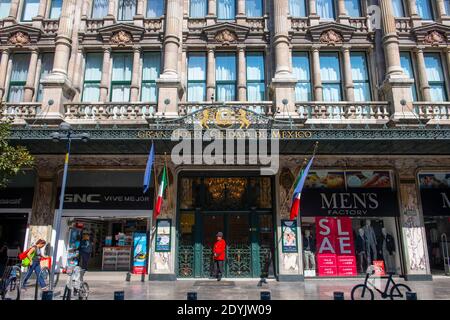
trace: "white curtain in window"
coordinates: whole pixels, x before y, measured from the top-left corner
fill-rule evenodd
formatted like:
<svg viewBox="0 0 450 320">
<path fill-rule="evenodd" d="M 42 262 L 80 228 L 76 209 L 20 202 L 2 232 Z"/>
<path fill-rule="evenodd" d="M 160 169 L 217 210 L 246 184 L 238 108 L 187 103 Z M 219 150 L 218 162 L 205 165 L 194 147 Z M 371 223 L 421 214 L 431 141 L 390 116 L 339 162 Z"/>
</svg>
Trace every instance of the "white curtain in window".
<svg viewBox="0 0 450 320">
<path fill-rule="evenodd" d="M 360 0 L 345 0 L 345 7 L 347 14 L 351 17 L 361 17 L 361 13 Z"/>
<path fill-rule="evenodd" d="M 205 100 L 206 92 L 206 59 L 205 55 L 190 55 L 188 61 L 188 102 L 202 102 Z"/>
<path fill-rule="evenodd" d="M 289 11 L 291 16 L 294 17 L 306 17 L 306 0 L 290 0 L 289 3 Z"/>
<path fill-rule="evenodd" d="M 416 0 L 417 6 L 418 15 L 423 19 L 426 20 L 432 20 L 433 18 L 431 4 L 429 0 Z"/>
<path fill-rule="evenodd" d="M 234 55 L 221 55 L 216 57 L 216 81 L 231 81 L 234 83 L 225 84 L 221 84 L 217 83 L 217 101 L 231 101 L 235 100 L 236 94 L 235 95 L 236 87 L 235 83 L 236 79 L 236 59 Z"/>
<path fill-rule="evenodd" d="M 370 89 L 368 81 L 368 73 L 366 61 L 364 53 L 353 53 L 351 56 L 351 60 L 352 78 L 354 82 L 354 91 L 355 101 L 361 102 L 362 101 L 370 101 Z"/>
<path fill-rule="evenodd" d="M 60 15 L 61 17 L 62 1 L 64 0 L 52 0 L 51 5 L 50 18 L 53 19 L 59 19 Z"/>
<path fill-rule="evenodd" d="M 114 102 L 129 102 L 130 96 L 130 87 L 129 85 L 121 84 L 114 84 L 112 88 L 112 92 L 111 101 Z"/>
<path fill-rule="evenodd" d="M 148 0 L 147 3 L 147 17 L 161 17 L 163 14 L 164 16 L 164 0 Z"/>
<path fill-rule="evenodd" d="M 310 101 L 311 97 L 310 73 L 309 60 L 308 55 L 306 54 L 298 54 L 294 55 L 292 59 L 293 67 L 293 73 L 297 80 L 299 81 L 296 86 L 295 91 L 296 101 Z"/>
<path fill-rule="evenodd" d="M 341 101 L 341 95 L 340 84 L 341 78 L 340 74 L 339 59 L 337 55 L 320 55 L 320 67 L 321 77 L 323 84 L 323 101 Z M 325 83 L 327 82 L 333 82 L 331 83 Z"/>
<path fill-rule="evenodd" d="M 103 57 L 102 53 L 89 53 L 86 58 L 85 76 L 84 81 L 85 81 L 82 98 L 83 102 L 98 102 L 100 99 L 100 83 L 102 75 L 102 69 Z M 89 81 L 96 81 L 96 83 L 89 83 Z"/>
<path fill-rule="evenodd" d="M 265 86 L 264 82 L 264 60 L 263 55 L 247 55 L 247 98 L 249 102 L 258 102 L 264 100 L 265 90 L 264 91 Z"/>
<path fill-rule="evenodd" d="M 413 71 L 412 67 L 411 58 L 409 54 L 410 53 L 403 52 L 401 53 L 400 54 L 400 60 L 401 66 L 406 76 L 411 79 L 415 80 Z M 417 95 L 414 84 L 412 84 L 411 87 L 411 92 L 413 100 L 413 101 L 417 101 Z"/>
<path fill-rule="evenodd" d="M 334 19 L 334 12 L 333 1 L 335 0 L 317 0 L 317 14 L 323 19 Z"/>
<path fill-rule="evenodd" d="M 394 12 L 394 16 L 397 17 L 404 17 L 405 15 L 404 11 L 403 0 L 392 0 L 392 3 Z"/>
<path fill-rule="evenodd" d="M 101 19 L 105 17 L 108 13 L 108 10 L 109 0 L 95 0 L 93 1 L 92 18 L 97 19 Z"/>
<path fill-rule="evenodd" d="M 11 0 L 0 0 L 0 19 L 3 19 L 9 16 L 10 8 L 11 4 Z"/>
<path fill-rule="evenodd" d="M 41 67 L 39 84 L 37 96 L 37 101 L 40 102 L 42 101 L 42 92 L 43 88 L 40 82 L 44 79 L 52 72 L 53 66 L 54 54 L 52 53 L 46 53 L 41 56 Z"/>
<path fill-rule="evenodd" d="M 249 17 L 259 17 L 263 16 L 262 4 L 262 0 L 246 0 L 246 15 Z"/>
<path fill-rule="evenodd" d="M 127 21 L 131 21 L 136 12 L 136 0 L 119 0 L 119 13 L 118 20 Z"/>
<path fill-rule="evenodd" d="M 431 98 L 433 102 L 441 102 L 446 100 L 445 85 L 445 81 L 440 58 L 439 54 L 426 54 L 425 57 L 425 62 L 426 68 L 427 78 L 430 84 L 431 90 Z"/>
<path fill-rule="evenodd" d="M 142 84 L 142 101 L 146 101 L 155 102 L 157 101 L 157 94 L 156 79 L 158 78 L 160 71 L 160 53 L 145 53 L 143 60 L 143 70 L 142 81 L 152 81 L 150 82 L 146 82 Z"/>
<path fill-rule="evenodd" d="M 195 18 L 204 18 L 207 14 L 207 1 L 209 0 L 190 0 L 190 17 Z"/>
<path fill-rule="evenodd" d="M 234 20 L 236 15 L 235 10 L 235 1 L 237 0 L 217 0 L 217 13 L 218 19 L 227 20 Z"/>
<path fill-rule="evenodd" d="M 23 98 L 24 84 L 27 78 L 30 59 L 30 54 L 18 54 L 13 56 L 13 64 L 10 83 L 11 82 L 9 93 L 8 102 L 14 103 L 18 103 L 23 102 Z M 15 84 L 15 82 L 22 82 L 22 84 Z"/>
<path fill-rule="evenodd" d="M 22 19 L 24 21 L 31 21 L 33 17 L 35 17 L 38 15 L 39 7 L 40 0 L 25 0 L 24 5 Z"/>
</svg>

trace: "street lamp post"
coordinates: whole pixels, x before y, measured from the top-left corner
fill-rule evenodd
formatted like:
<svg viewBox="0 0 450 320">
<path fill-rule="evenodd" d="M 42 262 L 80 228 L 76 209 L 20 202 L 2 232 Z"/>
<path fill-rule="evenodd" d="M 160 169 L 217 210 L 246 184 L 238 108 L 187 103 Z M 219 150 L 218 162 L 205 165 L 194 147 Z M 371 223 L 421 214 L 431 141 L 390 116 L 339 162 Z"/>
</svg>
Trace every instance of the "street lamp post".
<svg viewBox="0 0 450 320">
<path fill-rule="evenodd" d="M 72 140 L 80 140 L 86 142 L 89 140 L 90 136 L 88 133 L 75 134 L 71 128 L 70 124 L 64 122 L 60 126 L 60 132 L 54 132 L 50 135 L 54 142 L 58 142 L 62 140 L 67 140 L 67 152 L 65 158 L 63 177 L 60 196 L 59 204 L 59 208 L 56 215 L 55 222 L 56 223 L 55 230 L 55 238 L 52 259 L 52 265 L 50 277 L 50 287 L 53 291 L 54 285 L 54 278 L 56 271 L 56 263 L 60 230 L 65 192 L 67 178 L 69 158 L 70 157 L 71 145 Z"/>
</svg>

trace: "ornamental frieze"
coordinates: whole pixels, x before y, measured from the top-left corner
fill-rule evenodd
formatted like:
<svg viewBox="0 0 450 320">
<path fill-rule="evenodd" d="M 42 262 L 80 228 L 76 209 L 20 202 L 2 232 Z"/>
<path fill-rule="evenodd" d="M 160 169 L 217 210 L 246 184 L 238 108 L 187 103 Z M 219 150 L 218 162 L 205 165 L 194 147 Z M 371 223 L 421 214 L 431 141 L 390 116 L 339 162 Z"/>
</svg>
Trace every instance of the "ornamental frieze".
<svg viewBox="0 0 450 320">
<path fill-rule="evenodd" d="M 26 45 L 30 44 L 31 41 L 29 36 L 28 34 L 24 32 L 18 31 L 10 36 L 8 40 L 8 44 L 13 45 L 17 47 L 22 47 Z"/>
<path fill-rule="evenodd" d="M 236 34 L 232 31 L 226 29 L 221 31 L 216 34 L 215 39 L 216 41 L 225 45 L 236 41 L 237 39 L 237 38 Z"/>
<path fill-rule="evenodd" d="M 343 38 L 341 34 L 338 33 L 333 30 L 329 30 L 324 32 L 323 32 L 320 37 L 320 42 L 323 43 L 327 44 L 331 46 L 334 46 L 343 42 Z"/>
<path fill-rule="evenodd" d="M 433 46 L 437 46 L 445 42 L 445 36 L 439 32 L 437 31 L 432 31 L 426 35 L 422 43 Z"/>
<path fill-rule="evenodd" d="M 133 43 L 133 39 L 131 33 L 122 30 L 113 34 L 113 35 L 111 38 L 110 43 L 113 44 L 120 46 L 122 46 L 129 45 Z"/>
</svg>

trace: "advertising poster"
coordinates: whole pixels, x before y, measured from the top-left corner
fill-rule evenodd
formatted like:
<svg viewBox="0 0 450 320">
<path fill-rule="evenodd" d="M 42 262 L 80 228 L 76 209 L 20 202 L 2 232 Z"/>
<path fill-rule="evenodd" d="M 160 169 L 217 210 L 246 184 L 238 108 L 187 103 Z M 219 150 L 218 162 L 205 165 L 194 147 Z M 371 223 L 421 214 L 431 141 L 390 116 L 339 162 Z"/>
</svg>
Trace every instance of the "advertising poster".
<svg viewBox="0 0 450 320">
<path fill-rule="evenodd" d="M 283 253 L 287 253 L 298 252 L 297 243 L 297 223 L 294 219 L 294 221 L 290 220 L 282 220 L 282 251 Z"/>
<path fill-rule="evenodd" d="M 134 233 L 133 236 L 133 271 L 132 269 L 133 274 L 146 274 L 147 272 L 146 264 L 147 254 L 147 233 Z"/>
<path fill-rule="evenodd" d="M 351 219 L 347 217 L 338 218 L 316 217 L 317 256 L 318 270 L 319 276 L 357 276 L 355 252 L 352 229 Z"/>
<path fill-rule="evenodd" d="M 382 276 L 386 275 L 385 270 L 384 261 L 382 260 L 374 260 L 373 263 L 373 265 L 375 269 L 375 276 Z"/>
<path fill-rule="evenodd" d="M 450 216 L 450 173 L 442 172 L 421 172 L 418 177 L 419 178 L 420 190 L 423 213 L 426 216 Z"/>
<path fill-rule="evenodd" d="M 157 220 L 156 229 L 156 242 L 155 251 L 158 252 L 170 252 L 171 250 L 171 220 L 169 219 L 159 219 L 161 220 Z"/>
</svg>

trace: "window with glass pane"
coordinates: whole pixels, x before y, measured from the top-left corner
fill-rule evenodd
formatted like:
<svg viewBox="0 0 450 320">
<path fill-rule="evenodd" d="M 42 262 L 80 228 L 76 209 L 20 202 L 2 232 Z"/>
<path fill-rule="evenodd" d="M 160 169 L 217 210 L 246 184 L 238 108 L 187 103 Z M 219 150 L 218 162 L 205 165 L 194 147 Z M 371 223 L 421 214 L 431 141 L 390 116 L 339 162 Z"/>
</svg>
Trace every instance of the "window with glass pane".
<svg viewBox="0 0 450 320">
<path fill-rule="evenodd" d="M 401 66 L 404 72 L 408 78 L 415 80 L 412 61 L 410 53 L 406 52 L 401 52 L 400 55 L 400 60 Z M 417 92 L 415 83 L 411 85 L 411 92 L 413 100 L 413 101 L 417 101 Z"/>
<path fill-rule="evenodd" d="M 129 21 L 133 20 L 133 17 L 136 13 L 136 0 L 119 0 L 118 15 L 118 20 L 121 21 Z"/>
<path fill-rule="evenodd" d="M 59 19 L 59 18 L 61 14 L 62 4 L 62 0 L 52 0 L 51 2 L 50 15 L 50 19 Z"/>
<path fill-rule="evenodd" d="M 218 19 L 223 20 L 234 20 L 236 15 L 236 0 L 217 0 L 217 15 Z"/>
<path fill-rule="evenodd" d="M 161 60 L 159 52 L 145 52 L 143 56 L 143 66 L 142 81 L 141 100 L 151 102 L 157 102 L 157 90 L 156 81 L 159 76 L 160 72 L 160 60 Z"/>
<path fill-rule="evenodd" d="M 206 55 L 203 53 L 190 53 L 188 57 L 188 98 L 188 102 L 201 102 L 205 101 L 206 97 Z"/>
<path fill-rule="evenodd" d="M 305 17 L 307 16 L 306 7 L 306 0 L 289 0 L 289 12 L 292 17 Z"/>
<path fill-rule="evenodd" d="M 92 18 L 95 19 L 101 19 L 108 15 L 108 10 L 109 0 L 93 0 L 92 9 Z"/>
<path fill-rule="evenodd" d="M 131 81 L 132 75 L 133 57 L 131 53 L 115 53 L 113 56 L 113 65 L 111 87 L 111 102 L 129 102 L 130 98 Z"/>
<path fill-rule="evenodd" d="M 236 101 L 236 58 L 235 54 L 231 53 L 219 53 L 216 57 L 216 93 L 217 101 Z"/>
<path fill-rule="evenodd" d="M 360 17 L 362 16 L 361 11 L 361 5 L 360 0 L 345 0 L 345 8 L 348 16 L 353 17 Z"/>
<path fill-rule="evenodd" d="M 193 18 L 204 18 L 207 14 L 207 4 L 208 0 L 190 0 L 190 17 Z"/>
<path fill-rule="evenodd" d="M 354 85 L 354 91 L 355 101 L 359 102 L 364 101 L 370 101 L 371 99 L 370 85 L 368 69 L 367 64 L 366 57 L 365 53 L 361 52 L 352 52 L 350 57 L 351 61 L 352 77 Z"/>
<path fill-rule="evenodd" d="M 308 53 L 304 52 L 298 52 L 293 54 L 292 60 L 293 68 L 293 73 L 297 80 L 298 81 L 296 85 L 295 92 L 296 101 L 311 101 L 312 97 L 311 92 L 311 85 L 310 66 Z"/>
<path fill-rule="evenodd" d="M 450 0 L 444 0 L 445 12 L 447 16 L 450 16 Z"/>
<path fill-rule="evenodd" d="M 422 19 L 427 20 L 433 20 L 433 13 L 432 6 L 430 0 L 416 0 L 418 14 Z"/>
<path fill-rule="evenodd" d="M 103 54 L 101 53 L 88 53 L 86 56 L 85 72 L 84 79 L 82 99 L 83 102 L 99 102 L 100 98 L 100 86 L 102 74 Z"/>
<path fill-rule="evenodd" d="M 38 14 L 40 0 L 24 0 L 22 15 L 22 21 L 32 21 L 32 18 L 37 16 Z"/>
<path fill-rule="evenodd" d="M 392 0 L 392 4 L 394 12 L 394 16 L 397 17 L 403 17 L 405 16 L 405 12 L 404 7 L 403 0 Z"/>
<path fill-rule="evenodd" d="M 148 0 L 147 3 L 147 17 L 151 17 L 158 18 L 164 15 L 164 0 Z"/>
<path fill-rule="evenodd" d="M 248 53 L 246 57 L 247 79 L 247 100 L 250 102 L 259 102 L 265 100 L 265 78 L 264 57 L 263 53 Z"/>
<path fill-rule="evenodd" d="M 263 15 L 263 5 L 262 0 L 246 0 L 245 6 L 246 10 L 246 15 L 249 17 L 262 17 Z"/>
<path fill-rule="evenodd" d="M 321 19 L 335 19 L 335 17 L 334 0 L 316 0 L 317 6 L 317 13 Z"/>
<path fill-rule="evenodd" d="M 52 53 L 43 53 L 41 56 L 41 66 L 39 80 L 37 96 L 37 101 L 42 103 L 42 99 L 43 87 L 41 83 L 41 80 L 45 79 L 52 71 L 53 67 L 54 54 Z"/>
<path fill-rule="evenodd" d="M 446 86 L 441 59 L 440 53 L 428 53 L 424 55 L 427 77 L 430 86 L 431 96 L 431 102 L 438 102 L 447 101 L 447 97 Z"/>
<path fill-rule="evenodd" d="M 0 0 L 0 19 L 3 19 L 9 16 L 10 8 L 11 4 L 11 0 Z"/>
<path fill-rule="evenodd" d="M 341 101 L 341 73 L 340 68 L 339 57 L 338 53 L 320 53 L 320 71 L 323 88 L 323 100 L 333 102 Z"/>
<path fill-rule="evenodd" d="M 8 98 L 7 101 L 13 103 L 18 103 L 23 102 L 24 87 L 26 83 L 28 73 L 30 58 L 30 54 L 15 54 L 12 59 L 12 65 L 11 78 L 9 88 Z"/>
</svg>

